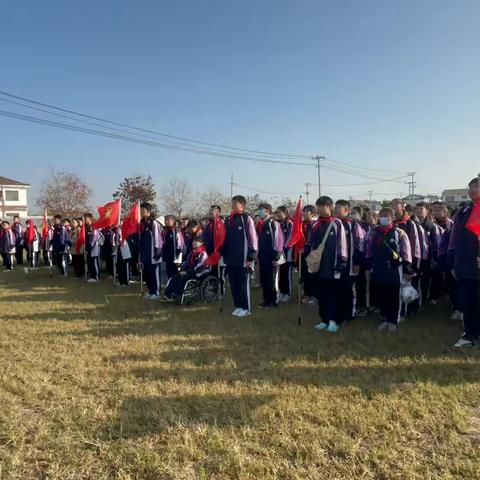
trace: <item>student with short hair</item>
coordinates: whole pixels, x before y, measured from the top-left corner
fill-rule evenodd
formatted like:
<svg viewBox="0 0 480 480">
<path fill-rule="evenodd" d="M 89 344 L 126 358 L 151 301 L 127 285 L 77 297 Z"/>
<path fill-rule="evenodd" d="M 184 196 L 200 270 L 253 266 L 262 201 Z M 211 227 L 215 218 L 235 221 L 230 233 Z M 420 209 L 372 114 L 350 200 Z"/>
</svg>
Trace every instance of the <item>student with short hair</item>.
<svg viewBox="0 0 480 480">
<path fill-rule="evenodd" d="M 320 264 L 319 271 L 315 274 L 319 312 L 322 321 L 314 326 L 318 330 L 326 330 L 332 333 L 336 333 L 340 327 L 341 321 L 339 317 L 338 302 L 341 275 L 347 264 L 348 251 L 346 234 L 342 222 L 333 216 L 333 201 L 330 197 L 322 196 L 317 199 L 316 204 L 318 217 L 311 229 L 307 243 L 312 250 L 318 249 L 325 238 L 324 249 Z"/>
<path fill-rule="evenodd" d="M 278 301 L 284 303 L 289 302 L 292 296 L 293 282 L 292 276 L 293 270 L 293 247 L 289 246 L 292 234 L 293 227 L 293 223 L 291 219 L 287 208 L 282 205 L 277 208 L 276 213 L 277 220 L 279 223 L 283 234 L 284 242 L 284 258 L 285 262 L 279 266 L 279 286 Z"/>
<path fill-rule="evenodd" d="M 159 222 L 154 218 L 152 205 L 146 202 L 141 204 L 140 242 L 139 243 L 140 252 L 139 259 L 144 272 L 144 277 L 148 288 L 148 292 L 144 297 L 148 299 L 155 300 L 160 298 L 160 265 L 162 260 L 163 238 L 162 228 Z"/>
<path fill-rule="evenodd" d="M 100 230 L 93 228 L 93 215 L 90 213 L 84 213 L 85 233 L 85 246 L 87 265 L 88 273 L 89 277 L 87 282 L 92 283 L 98 282 L 100 273 L 100 265 L 99 261 L 100 251 L 100 241 L 102 237 Z"/>
<path fill-rule="evenodd" d="M 164 296 L 164 301 L 173 301 L 182 295 L 187 281 L 199 278 L 207 274 L 210 270 L 210 266 L 206 265 L 208 257 L 202 237 L 195 237 L 192 241 L 192 249 L 181 266 L 181 270 L 172 277 L 166 288 Z"/>
<path fill-rule="evenodd" d="M 367 241 L 366 257 L 367 261 L 367 268 L 372 269 L 382 320 L 377 329 L 381 330 L 396 331 L 399 325 L 401 308 L 401 284 L 403 279 L 410 283 L 412 274 L 411 265 L 412 260 L 410 242 L 405 231 L 394 224 L 395 214 L 392 208 L 386 207 L 379 212 L 379 219 L 380 225 L 371 232 Z"/>
<path fill-rule="evenodd" d="M 463 348 L 472 346 L 478 343 L 480 335 L 480 238 L 466 227 L 473 209 L 480 201 L 480 181 L 477 176 L 469 182 L 469 196 L 471 200 L 467 205 L 459 209 L 454 218 L 454 223 L 449 241 L 448 252 L 453 269 L 453 273 L 458 282 L 458 291 L 460 308 L 463 314 L 464 334 L 455 344 L 454 348 Z"/>
<path fill-rule="evenodd" d="M 20 220 L 19 216 L 15 215 L 13 218 L 13 222 L 11 226 L 11 230 L 14 235 L 15 239 L 15 257 L 17 265 L 23 265 L 24 249 L 25 243 L 24 239 L 25 229 Z"/>
<path fill-rule="evenodd" d="M 308 267 L 306 262 L 306 258 L 311 251 L 311 248 L 306 241 L 303 251 L 301 253 L 301 278 L 304 298 L 302 299 L 302 303 L 309 305 L 317 305 L 316 276 L 308 271 Z M 310 231 L 316 219 L 316 208 L 312 205 L 305 205 L 302 210 L 303 216 L 302 228 L 305 241 L 309 238 Z"/>
<path fill-rule="evenodd" d="M 284 238 L 282 229 L 280 224 L 272 215 L 272 206 L 267 203 L 260 203 L 257 212 L 259 219 L 256 226 L 258 238 L 258 259 L 260 278 L 260 284 L 262 288 L 263 296 L 263 302 L 258 305 L 261 308 L 267 308 L 276 307 L 280 297 L 279 286 L 279 260 L 285 261 L 284 254 Z"/>
<path fill-rule="evenodd" d="M 57 267 L 61 276 L 67 277 L 67 253 L 70 242 L 67 231 L 62 222 L 62 216 L 58 214 L 54 216 L 54 223 L 51 243 L 52 243 L 53 262 Z"/>
<path fill-rule="evenodd" d="M 250 292 L 250 277 L 258 251 L 258 240 L 253 219 L 245 210 L 246 204 L 246 198 L 240 195 L 232 197 L 232 212 L 225 222 L 226 232 L 225 241 L 222 250 L 223 259 L 226 265 L 226 270 L 229 277 L 231 291 L 235 308 L 232 314 L 235 316 L 244 317 L 250 315 L 251 311 Z"/>
<path fill-rule="evenodd" d="M 395 214 L 394 222 L 396 226 L 403 230 L 407 235 L 409 240 L 412 258 L 411 268 L 413 273 L 412 284 L 415 289 L 419 290 L 420 277 L 421 271 L 421 261 L 426 255 L 425 243 L 421 241 L 421 227 L 418 226 L 412 218 L 413 214 L 413 208 L 410 206 L 405 204 L 404 200 L 397 198 L 391 201 L 391 206 Z M 419 306 L 419 301 L 417 300 L 409 305 L 408 313 L 417 313 Z M 405 308 L 402 315 L 407 313 Z"/>
<path fill-rule="evenodd" d="M 449 216 L 449 210 L 441 201 L 432 202 L 432 212 L 436 223 L 442 232 L 439 247 L 438 262 L 432 273 L 432 282 L 431 287 L 433 291 L 434 298 L 438 298 L 443 291 L 446 291 L 449 297 L 452 308 L 451 320 L 463 320 L 463 315 L 460 310 L 458 299 L 458 288 L 457 281 L 452 273 L 453 265 L 449 265 L 448 248 L 449 241 L 453 225 L 453 221 Z"/>
<path fill-rule="evenodd" d="M 182 257 L 185 247 L 183 235 L 180 229 L 176 225 L 176 217 L 173 215 L 165 215 L 165 226 L 163 230 L 163 245 L 162 258 L 165 263 L 167 278 L 170 279 L 178 272 L 182 262 Z"/>
<path fill-rule="evenodd" d="M 191 252 L 193 239 L 197 236 L 202 236 L 203 232 L 200 223 L 194 219 L 190 219 L 186 227 L 183 231 L 184 245 L 184 254 L 187 255 Z"/>
<path fill-rule="evenodd" d="M 5 220 L 1 223 L 0 238 L 0 253 L 2 257 L 4 269 L 3 272 L 9 272 L 13 270 L 13 263 L 12 259 L 15 252 L 15 247 L 16 239 L 9 222 Z"/>
<path fill-rule="evenodd" d="M 72 256 L 72 265 L 74 272 L 75 278 L 82 278 L 85 273 L 84 248 L 84 243 L 77 249 L 77 243 L 78 239 L 83 223 L 83 217 L 78 217 L 73 219 L 72 218 L 71 227 L 69 232 L 70 242 L 71 240 L 70 252 Z"/>
<path fill-rule="evenodd" d="M 24 234 L 24 246 L 26 247 L 27 257 L 27 263 L 30 268 L 38 268 L 39 264 L 40 239 L 40 235 L 32 219 L 27 220 L 27 227 Z"/>
<path fill-rule="evenodd" d="M 354 285 L 364 259 L 364 252 L 365 232 L 358 222 L 350 216 L 350 202 L 346 200 L 340 199 L 335 204 L 335 216 L 342 222 L 347 239 L 347 264 L 345 269 L 342 273 L 340 279 L 338 297 L 338 318 L 340 323 L 346 320 L 352 320 L 356 309 L 356 299 Z"/>
</svg>

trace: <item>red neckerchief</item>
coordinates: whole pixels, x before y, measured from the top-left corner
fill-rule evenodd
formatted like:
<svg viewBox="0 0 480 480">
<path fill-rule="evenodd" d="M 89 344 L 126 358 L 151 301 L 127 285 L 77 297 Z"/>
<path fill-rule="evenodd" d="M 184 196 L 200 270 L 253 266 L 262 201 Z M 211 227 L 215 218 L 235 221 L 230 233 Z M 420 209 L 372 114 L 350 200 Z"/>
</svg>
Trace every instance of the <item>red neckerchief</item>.
<svg viewBox="0 0 480 480">
<path fill-rule="evenodd" d="M 379 235 L 378 242 L 378 244 L 384 243 L 383 242 L 388 234 L 396 227 L 393 223 L 387 226 L 380 226 L 382 225 L 377 226 L 376 231 L 379 231 L 381 235 Z"/>
<path fill-rule="evenodd" d="M 229 221 L 231 222 L 235 217 L 238 217 L 242 215 L 244 213 L 242 212 L 243 213 L 234 212 L 232 211 L 229 217 Z"/>
<path fill-rule="evenodd" d="M 305 235 L 308 231 L 309 227 L 311 227 L 312 223 L 312 221 L 310 220 L 304 220 L 302 223 L 302 230 L 304 234 Z"/>
<path fill-rule="evenodd" d="M 259 235 L 262 231 L 263 227 L 265 223 L 266 222 L 262 219 L 259 219 L 256 224 L 256 230 Z"/>
<path fill-rule="evenodd" d="M 353 221 L 353 219 L 349 217 L 347 217 L 342 220 L 343 222 L 352 223 Z"/>
<path fill-rule="evenodd" d="M 411 219 L 409 215 L 404 215 L 401 219 L 396 221 L 397 224 L 406 224 L 408 220 L 410 220 Z"/>
<path fill-rule="evenodd" d="M 327 217 L 318 217 L 318 218 L 313 227 L 313 231 L 315 231 L 319 229 L 323 223 L 330 223 L 335 220 L 335 217 L 331 216 Z"/>
<path fill-rule="evenodd" d="M 205 252 L 205 247 L 202 245 L 196 249 L 193 249 L 191 254 L 189 260 L 188 264 L 189 268 L 194 268 L 196 261 L 199 255 Z"/>
</svg>

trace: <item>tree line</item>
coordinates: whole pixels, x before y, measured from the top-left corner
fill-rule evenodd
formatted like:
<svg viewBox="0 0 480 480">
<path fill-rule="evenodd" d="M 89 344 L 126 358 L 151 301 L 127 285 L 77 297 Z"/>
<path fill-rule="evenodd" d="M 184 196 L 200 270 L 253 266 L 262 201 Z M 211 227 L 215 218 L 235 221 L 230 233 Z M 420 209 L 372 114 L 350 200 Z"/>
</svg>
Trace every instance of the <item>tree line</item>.
<svg viewBox="0 0 480 480">
<path fill-rule="evenodd" d="M 221 206 L 223 212 L 229 212 L 231 207 L 231 199 L 215 187 L 209 187 L 203 191 L 195 191 L 186 179 L 177 177 L 171 178 L 161 185 L 158 192 L 151 176 L 138 174 L 130 177 L 125 177 L 112 194 L 112 199 L 122 199 L 122 216 L 127 215 L 136 201 L 147 202 L 152 204 L 157 214 L 173 214 L 180 218 L 187 216 L 192 217 L 201 217 L 207 215 L 211 205 L 216 204 Z M 75 173 L 64 171 L 53 171 L 46 180 L 42 183 L 36 205 L 42 209 L 47 208 L 48 212 L 62 215 L 66 219 L 80 216 L 87 211 L 96 211 L 92 206 L 92 189 Z M 293 210 L 296 199 L 278 197 L 266 198 L 256 194 L 246 196 L 248 205 L 255 209 L 259 203 L 267 201 L 275 205 L 284 205 Z"/>
</svg>

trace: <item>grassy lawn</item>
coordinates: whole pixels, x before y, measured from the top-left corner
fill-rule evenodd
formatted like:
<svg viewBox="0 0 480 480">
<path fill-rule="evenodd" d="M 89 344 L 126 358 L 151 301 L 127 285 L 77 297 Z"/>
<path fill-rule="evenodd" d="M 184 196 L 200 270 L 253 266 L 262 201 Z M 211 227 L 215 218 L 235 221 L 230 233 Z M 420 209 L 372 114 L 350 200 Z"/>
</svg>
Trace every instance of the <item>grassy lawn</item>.
<svg viewBox="0 0 480 480">
<path fill-rule="evenodd" d="M 296 306 L 284 306 L 274 311 L 258 311 L 246 319 L 231 318 L 228 298 L 223 316 L 215 306 L 178 307 L 140 299 L 137 286 L 126 289 L 114 289 L 110 282 L 92 285 L 73 279 L 49 279 L 47 269 L 25 274 L 21 271 L 0 276 L 0 478 L 5 479 L 352 479 L 480 479 L 480 350 L 455 353 L 448 348 L 462 332 L 458 323 L 450 321 L 446 304 L 406 321 L 397 334 L 375 331 L 376 317 L 361 318 L 346 326 L 337 336 L 313 331 L 317 319 L 315 307 L 304 307 L 304 325 L 298 328 Z"/>
</svg>

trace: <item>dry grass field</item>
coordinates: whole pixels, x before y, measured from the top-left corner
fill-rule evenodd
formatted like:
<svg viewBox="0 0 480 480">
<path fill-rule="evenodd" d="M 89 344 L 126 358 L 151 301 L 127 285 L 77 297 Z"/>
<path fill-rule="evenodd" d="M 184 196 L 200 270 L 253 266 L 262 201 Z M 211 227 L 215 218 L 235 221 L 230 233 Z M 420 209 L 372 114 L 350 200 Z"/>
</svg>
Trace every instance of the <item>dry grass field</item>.
<svg viewBox="0 0 480 480">
<path fill-rule="evenodd" d="M 296 308 L 292 305 L 269 311 L 258 311 L 246 319 L 231 318 L 228 298 L 223 316 L 216 306 L 179 307 L 141 299 L 137 287 L 114 289 L 110 281 L 92 285 L 73 279 L 50 279 L 45 269 L 25 275 L 22 270 L 0 276 L 0 479 L 143 479 L 147 480 L 170 479 L 378 479 L 480 479 L 480 351 L 455 353 L 448 348 L 460 335 L 459 323 L 450 321 L 447 307 L 442 304 L 405 322 L 397 334 L 375 332 L 375 317 L 355 320 L 336 336 L 313 331 L 317 310 L 306 306 L 303 325 L 298 328 Z"/>
</svg>

